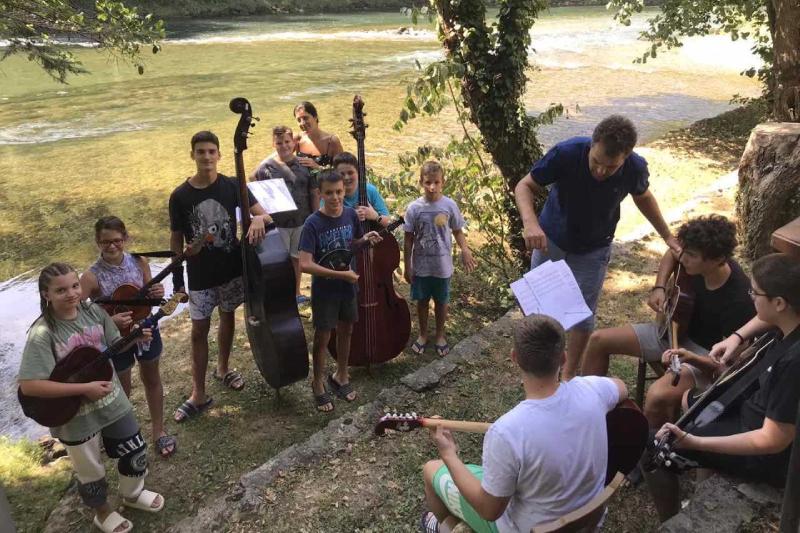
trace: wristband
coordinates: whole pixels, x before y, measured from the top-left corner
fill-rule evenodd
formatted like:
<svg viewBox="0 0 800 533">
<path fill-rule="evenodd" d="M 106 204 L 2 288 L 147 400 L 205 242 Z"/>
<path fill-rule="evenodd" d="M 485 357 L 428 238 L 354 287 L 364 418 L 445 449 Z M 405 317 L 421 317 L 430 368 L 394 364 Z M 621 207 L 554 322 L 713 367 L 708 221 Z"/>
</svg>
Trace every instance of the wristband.
<svg viewBox="0 0 800 533">
<path fill-rule="evenodd" d="M 657 286 L 653 286 L 650 290 L 650 292 L 652 292 L 657 289 L 660 289 L 665 291 L 666 293 L 666 288 L 665 286 L 655 285 Z"/>
<path fill-rule="evenodd" d="M 735 331 L 731 334 L 739 338 L 742 343 L 746 342 L 745 341 L 744 337 L 737 331 Z"/>
</svg>

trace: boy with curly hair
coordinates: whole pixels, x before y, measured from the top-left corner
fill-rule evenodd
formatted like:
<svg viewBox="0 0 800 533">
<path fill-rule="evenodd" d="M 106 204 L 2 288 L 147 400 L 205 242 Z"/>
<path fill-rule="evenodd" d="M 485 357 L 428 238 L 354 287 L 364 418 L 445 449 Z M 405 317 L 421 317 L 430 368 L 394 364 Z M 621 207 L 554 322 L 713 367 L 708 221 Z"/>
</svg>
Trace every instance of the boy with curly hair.
<svg viewBox="0 0 800 533">
<path fill-rule="evenodd" d="M 678 261 L 689 278 L 695 301 L 685 337 L 680 339 L 678 354 L 681 362 L 680 381 L 673 387 L 673 374 L 665 374 L 649 387 L 644 410 L 652 428 L 656 428 L 677 418 L 683 393 L 692 388 L 704 389 L 711 383 L 718 364 L 706 354 L 714 344 L 731 335 L 755 315 L 755 309 L 748 293 L 750 286 L 749 279 L 732 256 L 737 243 L 735 225 L 725 217 L 713 214 L 689 220 L 680 227 L 676 236 L 683 250 L 679 258 L 670 249 L 662 257 L 654 285 L 649 291 L 648 306 L 658 313 L 665 308 L 666 284 Z M 640 323 L 598 330 L 592 334 L 584 354 L 583 375 L 606 375 L 611 354 L 622 354 L 644 359 L 657 367 L 663 356 L 668 362 L 672 354 L 668 338 L 658 336 L 658 326 L 654 323 Z"/>
</svg>

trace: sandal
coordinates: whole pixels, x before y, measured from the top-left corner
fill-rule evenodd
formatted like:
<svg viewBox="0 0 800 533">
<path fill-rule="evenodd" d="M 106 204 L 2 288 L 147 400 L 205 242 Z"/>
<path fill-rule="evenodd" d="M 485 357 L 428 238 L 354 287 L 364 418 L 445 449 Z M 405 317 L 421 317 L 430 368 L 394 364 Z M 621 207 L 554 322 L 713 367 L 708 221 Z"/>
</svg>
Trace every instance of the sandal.
<svg viewBox="0 0 800 533">
<path fill-rule="evenodd" d="M 434 345 L 436 352 L 439 356 L 439 357 L 443 357 L 449 354 L 450 350 L 450 346 L 446 343 L 441 345 L 437 344 Z"/>
<path fill-rule="evenodd" d="M 189 400 L 184 401 L 176 410 L 173 418 L 178 424 L 197 416 L 201 414 L 209 408 L 213 402 L 213 398 L 208 397 L 206 401 L 200 405 L 196 405 Z"/>
<path fill-rule="evenodd" d="M 329 387 L 338 398 L 351 402 L 355 401 L 358 397 L 357 395 L 350 397 L 350 395 L 355 393 L 355 392 L 350 382 L 343 384 L 338 383 L 334 378 L 333 374 L 329 374 L 327 380 Z"/>
<path fill-rule="evenodd" d="M 177 450 L 177 442 L 175 437 L 171 435 L 161 435 L 155 442 L 155 446 L 158 454 L 163 458 L 167 458 L 174 454 Z"/>
<path fill-rule="evenodd" d="M 215 371 L 213 376 L 217 379 L 222 381 L 223 385 L 235 391 L 239 391 L 243 389 L 245 385 L 245 383 L 242 376 L 236 369 L 228 371 L 224 376 L 219 376 Z"/>
<path fill-rule="evenodd" d="M 333 397 L 329 391 L 325 390 L 322 394 L 314 395 L 314 397 L 317 409 L 319 412 L 328 413 L 333 412 L 335 408 L 333 401 Z M 323 409 L 327 405 L 331 405 L 331 409 L 327 410 Z"/>
<path fill-rule="evenodd" d="M 416 354 L 419 355 L 425 354 L 424 353 L 427 348 L 427 342 L 423 344 L 418 341 L 414 341 L 414 342 L 411 347 L 411 351 Z"/>
<path fill-rule="evenodd" d="M 136 500 L 132 502 L 123 497 L 122 500 L 122 504 L 128 507 L 148 512 L 154 513 L 159 511 L 164 507 L 165 499 L 159 493 L 143 489 L 138 496 Z M 152 504 L 158 497 L 161 497 L 161 502 L 157 507 L 153 507 Z"/>
<path fill-rule="evenodd" d="M 421 517 L 419 525 L 419 531 L 422 533 L 439 533 L 439 525 L 438 521 L 436 517 L 432 512 L 428 511 L 424 511 Z"/>
<path fill-rule="evenodd" d="M 99 517 L 95 514 L 93 522 L 96 527 L 105 533 L 129 533 L 133 528 L 132 523 L 117 512 L 115 511 L 110 513 L 102 523 L 100 522 Z M 127 522 L 128 527 L 117 532 L 114 531 L 121 525 Z"/>
</svg>

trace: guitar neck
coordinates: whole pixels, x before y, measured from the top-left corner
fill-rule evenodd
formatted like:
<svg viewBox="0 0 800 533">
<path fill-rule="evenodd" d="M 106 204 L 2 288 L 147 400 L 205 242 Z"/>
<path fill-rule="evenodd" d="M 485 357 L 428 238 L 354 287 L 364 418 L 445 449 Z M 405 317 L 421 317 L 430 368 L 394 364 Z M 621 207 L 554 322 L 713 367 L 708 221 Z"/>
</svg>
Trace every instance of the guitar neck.
<svg viewBox="0 0 800 533">
<path fill-rule="evenodd" d="M 425 427 L 441 427 L 453 431 L 473 433 L 486 433 L 491 425 L 490 423 L 468 421 L 452 420 L 433 418 L 422 418 L 422 425 Z"/>
</svg>

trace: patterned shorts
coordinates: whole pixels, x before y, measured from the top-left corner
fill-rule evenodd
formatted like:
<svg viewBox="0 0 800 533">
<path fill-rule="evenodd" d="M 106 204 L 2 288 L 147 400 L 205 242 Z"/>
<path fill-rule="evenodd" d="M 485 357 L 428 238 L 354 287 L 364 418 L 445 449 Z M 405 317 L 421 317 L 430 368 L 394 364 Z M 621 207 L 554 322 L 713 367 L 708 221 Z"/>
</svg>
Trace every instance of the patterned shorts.
<svg viewBox="0 0 800 533">
<path fill-rule="evenodd" d="M 221 312 L 231 312 L 244 302 L 244 296 L 243 281 L 241 275 L 219 286 L 197 291 L 189 290 L 189 312 L 191 320 L 204 320 L 210 318 L 215 307 L 219 307 Z"/>
</svg>

